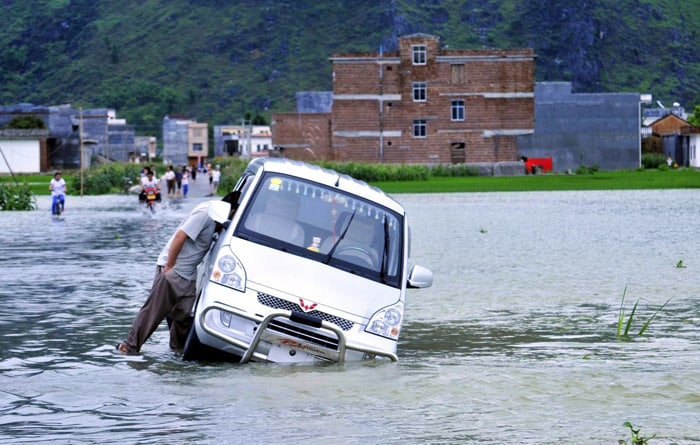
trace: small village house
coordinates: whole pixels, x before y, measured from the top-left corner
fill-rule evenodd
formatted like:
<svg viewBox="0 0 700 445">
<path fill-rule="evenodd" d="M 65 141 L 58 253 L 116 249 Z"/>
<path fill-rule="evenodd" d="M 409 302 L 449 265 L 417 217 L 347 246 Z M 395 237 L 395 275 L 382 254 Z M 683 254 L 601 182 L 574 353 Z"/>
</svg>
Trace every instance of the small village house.
<svg viewBox="0 0 700 445">
<path fill-rule="evenodd" d="M 238 156 L 242 157 L 257 156 L 267 156 L 271 154 L 272 146 L 272 138 L 270 126 L 266 125 L 247 125 L 219 125 L 214 127 L 214 142 L 215 146 L 214 151 L 214 156 Z"/>
<path fill-rule="evenodd" d="M 194 120 L 183 118 L 165 116 L 163 120 L 163 149 L 162 156 L 165 163 L 178 166 L 185 165 L 196 167 L 200 165 L 208 156 L 209 149 L 208 138 L 208 123 L 199 123 Z"/>
</svg>

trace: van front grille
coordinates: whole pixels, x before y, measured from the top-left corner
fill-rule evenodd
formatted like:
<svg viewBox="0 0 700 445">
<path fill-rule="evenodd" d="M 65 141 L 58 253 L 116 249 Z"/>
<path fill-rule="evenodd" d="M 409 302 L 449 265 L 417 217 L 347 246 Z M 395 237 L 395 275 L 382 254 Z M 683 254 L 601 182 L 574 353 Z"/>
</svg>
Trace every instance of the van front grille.
<svg viewBox="0 0 700 445">
<path fill-rule="evenodd" d="M 287 335 L 304 342 L 314 344 L 330 350 L 338 350 L 338 339 L 334 337 L 330 337 L 322 334 L 289 324 L 284 321 L 278 320 L 272 320 L 268 326 L 269 330 L 278 332 Z"/>
<path fill-rule="evenodd" d="M 300 305 L 283 299 L 259 292 L 257 296 L 259 303 L 272 308 L 286 310 L 304 312 Z M 323 312 L 316 310 L 311 311 L 306 313 L 308 314 L 317 317 L 323 320 L 336 325 L 343 331 L 349 331 L 355 325 L 352 321 L 342 318 Z"/>
</svg>

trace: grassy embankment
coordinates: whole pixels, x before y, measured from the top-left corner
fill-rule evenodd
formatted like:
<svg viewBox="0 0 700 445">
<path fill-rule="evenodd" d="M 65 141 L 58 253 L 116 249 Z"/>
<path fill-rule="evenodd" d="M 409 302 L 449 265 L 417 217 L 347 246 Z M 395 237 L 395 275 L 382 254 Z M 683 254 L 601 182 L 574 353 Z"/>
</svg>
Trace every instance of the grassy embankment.
<svg viewBox="0 0 700 445">
<path fill-rule="evenodd" d="M 471 176 L 459 177 L 433 177 L 427 180 L 371 182 L 388 193 L 427 193 L 472 192 L 531 191 L 603 190 L 668 189 L 700 188 L 700 172 L 692 169 L 664 170 L 649 169 L 651 170 L 596 172 L 592 174 L 574 175 L 555 174 L 516 176 L 486 177 Z M 26 182 L 35 195 L 49 195 L 48 185 L 52 175 L 17 175 L 20 184 Z M 75 195 L 78 191 L 79 177 L 63 176 L 71 187 L 69 194 Z M 2 181 L 12 181 L 11 177 L 3 176 Z"/>
<path fill-rule="evenodd" d="M 626 171 L 598 171 L 593 174 L 573 175 L 555 174 L 515 176 L 481 177 L 476 176 L 456 177 L 434 177 L 426 181 L 389 181 L 372 183 L 386 192 L 391 193 L 435 193 L 458 192 L 550 191 L 597 190 L 624 190 L 700 188 L 700 172 L 690 169 L 669 170 L 663 171 L 654 169 L 650 170 Z"/>
<path fill-rule="evenodd" d="M 15 174 L 15 177 L 20 185 L 24 185 L 26 183 L 32 193 L 37 196 L 50 195 L 49 186 L 50 181 L 53 177 L 53 173 L 49 174 L 35 174 L 31 175 L 23 174 Z M 0 178 L 0 183 L 15 184 L 15 180 L 11 175 L 3 174 Z M 64 175 L 64 179 L 68 182 L 70 177 Z"/>
</svg>

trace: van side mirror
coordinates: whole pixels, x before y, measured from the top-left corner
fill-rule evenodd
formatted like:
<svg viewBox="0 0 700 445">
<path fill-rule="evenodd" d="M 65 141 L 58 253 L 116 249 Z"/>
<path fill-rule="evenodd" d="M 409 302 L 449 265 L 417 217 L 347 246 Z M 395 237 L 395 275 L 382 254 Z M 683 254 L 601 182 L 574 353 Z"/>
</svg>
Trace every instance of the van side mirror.
<svg viewBox="0 0 700 445">
<path fill-rule="evenodd" d="M 433 276 L 432 272 L 428 269 L 419 265 L 414 265 L 412 268 L 407 281 L 408 288 L 426 288 L 431 286 L 433 281 Z"/>
<path fill-rule="evenodd" d="M 231 207 L 229 203 L 222 201 L 213 201 L 208 204 L 207 213 L 210 218 L 216 222 L 222 224 L 227 221 L 230 213 Z"/>
</svg>

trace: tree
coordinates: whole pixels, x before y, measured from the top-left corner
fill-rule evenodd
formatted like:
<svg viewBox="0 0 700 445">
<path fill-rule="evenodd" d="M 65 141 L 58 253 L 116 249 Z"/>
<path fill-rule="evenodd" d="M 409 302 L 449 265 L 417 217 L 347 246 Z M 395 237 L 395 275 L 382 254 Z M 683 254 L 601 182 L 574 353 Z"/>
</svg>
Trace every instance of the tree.
<svg viewBox="0 0 700 445">
<path fill-rule="evenodd" d="M 13 118 L 6 124 L 5 129 L 46 129 L 47 127 L 43 119 L 33 115 L 25 115 L 21 116 L 17 116 Z"/>
<path fill-rule="evenodd" d="M 694 109 L 693 114 L 688 116 L 688 122 L 695 126 L 696 126 L 700 125 L 700 105 L 695 105 Z"/>
</svg>

